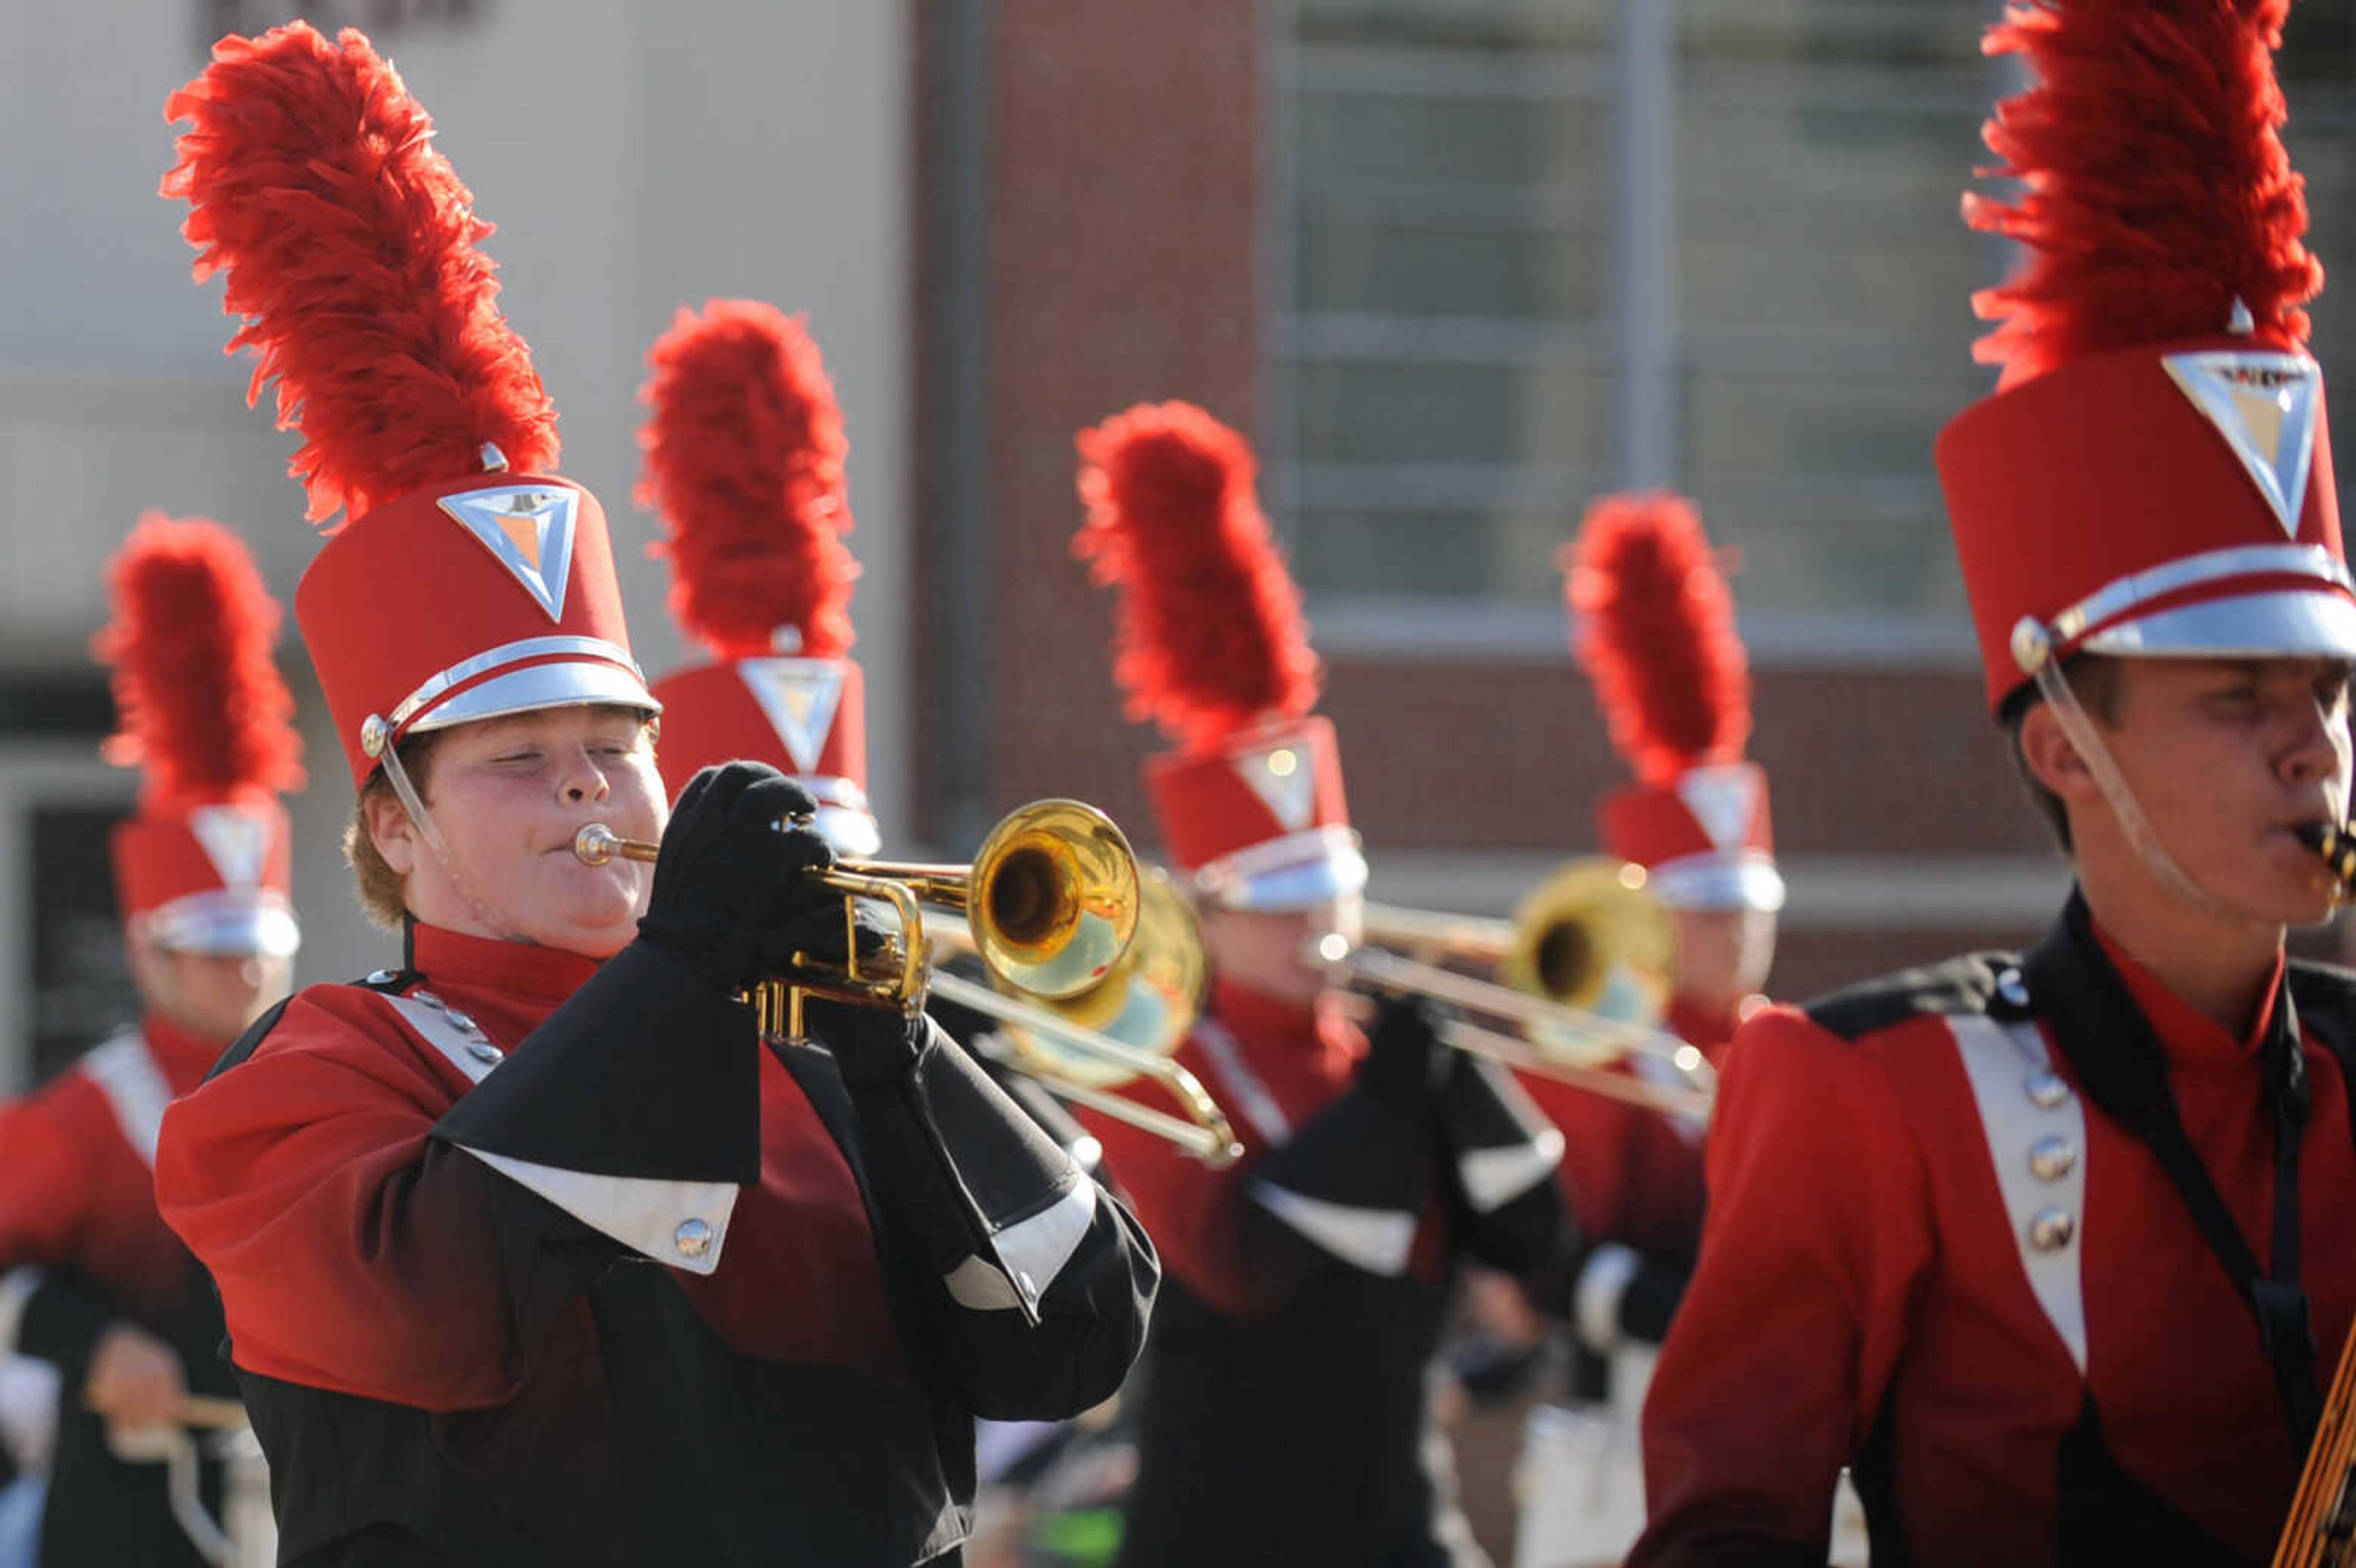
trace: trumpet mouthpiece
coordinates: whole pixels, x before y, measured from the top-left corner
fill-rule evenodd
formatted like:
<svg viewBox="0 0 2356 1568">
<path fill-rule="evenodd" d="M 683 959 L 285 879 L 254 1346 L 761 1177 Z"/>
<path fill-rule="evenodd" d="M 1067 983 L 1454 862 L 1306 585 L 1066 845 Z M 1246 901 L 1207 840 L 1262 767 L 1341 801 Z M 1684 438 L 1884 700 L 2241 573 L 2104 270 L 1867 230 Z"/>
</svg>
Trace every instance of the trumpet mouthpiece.
<svg viewBox="0 0 2356 1568">
<path fill-rule="evenodd" d="M 2346 828 L 2325 823 L 2305 824 L 2296 829 L 2297 836 L 2317 853 L 2344 891 L 2356 891 L 2356 837 Z"/>
<path fill-rule="evenodd" d="M 600 867 L 609 862 L 623 848 L 624 840 L 603 823 L 592 823 L 584 826 L 576 835 L 573 844 L 573 852 L 581 862 L 591 867 Z"/>
</svg>

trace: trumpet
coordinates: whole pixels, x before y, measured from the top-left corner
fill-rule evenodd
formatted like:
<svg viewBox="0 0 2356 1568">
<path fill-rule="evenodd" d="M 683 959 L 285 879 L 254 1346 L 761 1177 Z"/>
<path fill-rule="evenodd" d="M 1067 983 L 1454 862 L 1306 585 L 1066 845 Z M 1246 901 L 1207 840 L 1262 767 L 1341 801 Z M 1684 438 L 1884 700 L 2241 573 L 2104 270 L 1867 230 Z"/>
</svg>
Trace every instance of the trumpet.
<svg viewBox="0 0 2356 1568">
<path fill-rule="evenodd" d="M 1590 858 L 1568 864 L 1526 895 L 1510 922 L 1369 905 L 1363 924 L 1373 948 L 1356 948 L 1338 936 L 1324 939 L 1314 957 L 1365 986 L 1431 995 L 1486 1021 L 1462 1026 L 1462 1048 L 1535 1074 L 1673 1115 L 1705 1114 L 1715 1089 L 1715 1073 L 1697 1047 L 1656 1026 L 1676 962 L 1676 929 L 1665 910 L 1645 892 L 1643 867 Z M 1675 1076 L 1672 1083 L 1654 1083 L 1605 1069 L 1626 1056 L 1658 1061 Z M 1501 976 L 1502 984 L 1459 973 L 1434 959 L 1486 967 Z"/>
<path fill-rule="evenodd" d="M 912 1017 L 922 1009 L 932 972 L 921 904 L 929 903 L 967 917 L 975 949 L 993 976 L 1028 996 L 1055 998 L 1085 990 L 1109 972 L 1129 945 L 1138 923 L 1139 877 L 1135 856 L 1112 819 L 1081 802 L 1050 799 L 1017 808 L 991 829 L 969 866 L 854 859 L 805 874 L 842 896 L 847 959 L 839 966 L 802 962 L 757 988 L 754 1000 L 765 1032 L 803 1037 L 803 1000 L 811 996 L 859 1005 L 890 1007 Z M 616 856 L 644 862 L 659 858 L 659 845 L 621 837 L 602 823 L 581 828 L 572 850 L 585 865 L 603 865 Z M 870 961 L 857 954 L 856 900 L 888 902 L 894 912 L 898 931 Z"/>
<path fill-rule="evenodd" d="M 1033 1079 L 1061 1097 L 1170 1140 L 1215 1169 L 1232 1164 L 1243 1152 L 1226 1115 L 1195 1076 L 1172 1056 L 1194 1027 L 1207 976 L 1207 960 L 1194 913 L 1163 872 L 1149 869 L 1141 882 L 1137 930 L 1129 949 L 1103 980 L 1069 997 L 1044 1001 L 1011 997 L 954 974 L 936 973 L 934 992 L 1006 1026 L 976 1046 L 1002 1065 Z M 1184 1114 L 1176 1117 L 1113 1091 L 1140 1078 L 1160 1083 Z M 951 919 L 935 923 L 943 946 L 973 948 L 966 923 Z"/>
</svg>

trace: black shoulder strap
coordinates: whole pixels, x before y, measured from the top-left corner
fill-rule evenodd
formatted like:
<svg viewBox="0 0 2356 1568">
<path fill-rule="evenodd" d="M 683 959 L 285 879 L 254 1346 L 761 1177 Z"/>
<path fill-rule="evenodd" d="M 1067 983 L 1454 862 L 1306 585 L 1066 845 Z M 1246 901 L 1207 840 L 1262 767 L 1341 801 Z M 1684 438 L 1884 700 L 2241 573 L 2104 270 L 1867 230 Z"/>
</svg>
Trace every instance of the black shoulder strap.
<svg viewBox="0 0 2356 1568">
<path fill-rule="evenodd" d="M 2167 1075 L 2165 1054 L 2148 1022 L 2102 950 L 2082 896 L 2074 891 L 2062 922 L 2027 958 L 2029 988 L 2088 1099 L 2153 1152 L 2212 1253 L 2254 1315 L 2296 1452 L 2306 1453 L 2320 1414 L 2316 1347 L 2306 1293 L 2300 1281 L 2298 1154 L 2308 1114 L 2308 1088 L 2295 1007 L 2287 986 L 2279 995 L 2264 1047 L 2265 1100 L 2275 1122 L 2276 1161 L 2271 1270 L 2262 1267 L 2184 1128 Z"/>
</svg>

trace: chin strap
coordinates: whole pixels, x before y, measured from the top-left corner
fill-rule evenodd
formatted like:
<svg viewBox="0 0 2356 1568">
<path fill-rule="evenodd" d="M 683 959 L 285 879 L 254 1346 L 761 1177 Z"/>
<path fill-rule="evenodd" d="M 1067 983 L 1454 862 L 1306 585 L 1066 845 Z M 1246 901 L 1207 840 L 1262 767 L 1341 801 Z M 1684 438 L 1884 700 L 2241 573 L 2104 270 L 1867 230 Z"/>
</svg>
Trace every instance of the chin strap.
<svg viewBox="0 0 2356 1568">
<path fill-rule="evenodd" d="M 460 869 L 457 860 L 407 774 L 394 745 L 387 744 L 379 755 L 380 765 L 413 826 L 477 921 L 499 941 L 519 942 L 524 940 L 507 921 L 497 917 L 477 894 Z"/>
</svg>

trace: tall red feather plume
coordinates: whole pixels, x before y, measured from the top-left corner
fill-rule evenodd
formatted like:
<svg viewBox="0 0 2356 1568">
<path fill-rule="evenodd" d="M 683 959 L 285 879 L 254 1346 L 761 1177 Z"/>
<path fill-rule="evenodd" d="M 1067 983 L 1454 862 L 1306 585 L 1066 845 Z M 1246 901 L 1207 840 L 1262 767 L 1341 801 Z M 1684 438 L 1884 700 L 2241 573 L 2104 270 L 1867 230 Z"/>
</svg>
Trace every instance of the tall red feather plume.
<svg viewBox="0 0 2356 1568">
<path fill-rule="evenodd" d="M 2036 69 L 2038 84 L 2001 104 L 1982 135 L 2003 163 L 1988 174 L 2022 180 L 2026 191 L 2010 203 L 1967 194 L 1964 218 L 1974 229 L 2020 241 L 2031 254 L 2014 279 L 1974 296 L 1976 313 L 2001 324 L 1975 345 L 1976 357 L 2005 367 L 1999 386 L 2010 387 L 2090 352 L 2224 332 L 2236 299 L 2247 305 L 2258 332 L 2284 344 L 2304 344 L 2310 325 L 2301 305 L 2320 289 L 2323 271 L 2305 248 L 2305 188 L 2276 134 L 2287 113 L 2273 67 L 2289 0 L 2050 0 L 2011 7 L 1985 39 L 1987 53 L 2022 55 Z"/>
<path fill-rule="evenodd" d="M 301 785 L 300 739 L 292 726 L 294 701 L 272 656 L 281 616 L 243 543 L 227 528 L 204 518 L 176 520 L 153 511 L 145 515 L 107 568 L 114 619 L 93 641 L 94 655 L 113 667 L 112 688 L 122 727 L 103 749 L 110 762 L 143 767 L 142 809 L 165 812 L 206 804 L 254 801 Z"/>
<path fill-rule="evenodd" d="M 1254 496 L 1256 462 L 1245 438 L 1191 404 L 1139 405 L 1079 435 L 1079 491 L 1088 517 L 1072 544 L 1097 582 L 1119 585 L 1114 677 L 1128 690 L 1130 717 L 1155 720 L 1167 736 L 1191 749 L 1203 749 L 1272 716 L 1305 715 L 1316 702 L 1322 672 L 1309 644 L 1300 598 Z"/>
<path fill-rule="evenodd" d="M 1675 494 L 1653 493 L 1605 496 L 1589 507 L 1579 539 L 1562 551 L 1567 603 L 1584 626 L 1576 652 L 1593 682 L 1614 743 L 1645 784 L 1666 784 L 1690 766 L 1740 760 L 1751 728 L 1751 687 L 1745 651 L 1737 633 L 1732 597 L 1692 505 Z"/>
<path fill-rule="evenodd" d="M 682 626 L 717 658 L 743 657 L 776 651 L 772 634 L 782 625 L 798 629 L 803 655 L 831 657 L 847 652 L 855 638 L 848 607 L 859 565 L 841 537 L 853 526 L 846 495 L 847 439 L 831 385 L 804 320 L 760 302 L 714 299 L 701 316 L 683 307 L 646 357 L 651 374 L 639 397 L 653 411 L 638 433 L 645 464 L 636 499 L 658 513 L 669 539 L 649 552 L 669 557 L 674 571 L 669 604 Z"/>
<path fill-rule="evenodd" d="M 517 472 L 550 472 L 559 457 L 556 416 L 523 344 L 497 309 L 495 265 L 476 246 L 492 229 L 473 213 L 471 194 L 432 143 L 431 120 L 361 33 L 347 29 L 333 42 L 299 21 L 253 38 L 223 38 L 205 72 L 166 100 L 166 119 L 190 122 L 161 191 L 190 203 L 183 232 L 199 252 L 194 275 L 226 274 L 224 312 L 243 320 L 227 347 L 255 355 L 249 402 L 275 379 L 279 428 L 299 428 L 304 439 L 289 467 L 308 490 L 310 517 L 357 517 L 418 487 L 479 471 L 480 445 L 495 442 Z"/>
</svg>

